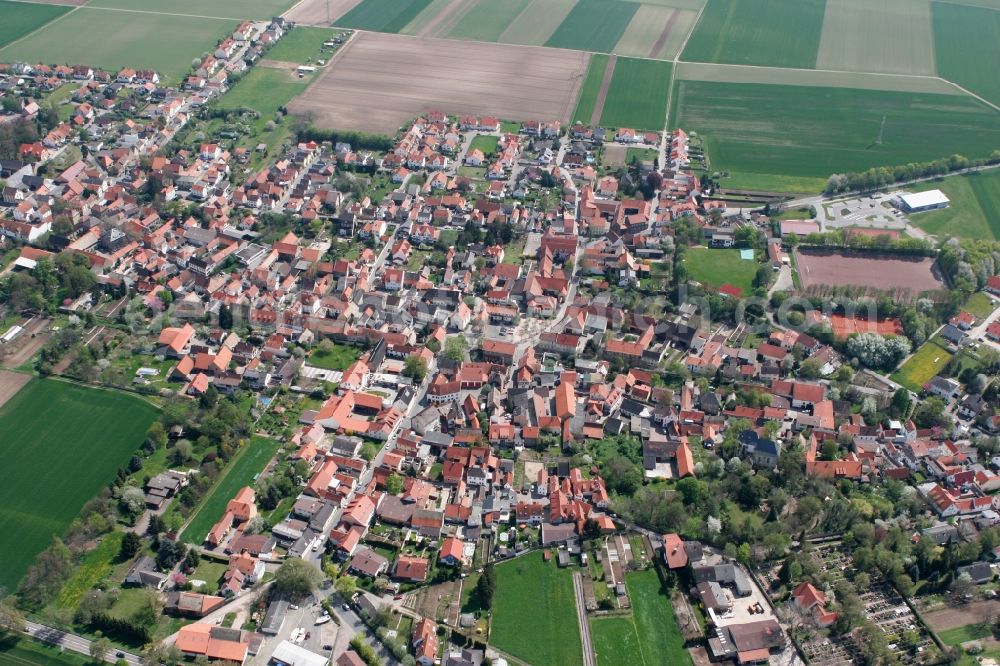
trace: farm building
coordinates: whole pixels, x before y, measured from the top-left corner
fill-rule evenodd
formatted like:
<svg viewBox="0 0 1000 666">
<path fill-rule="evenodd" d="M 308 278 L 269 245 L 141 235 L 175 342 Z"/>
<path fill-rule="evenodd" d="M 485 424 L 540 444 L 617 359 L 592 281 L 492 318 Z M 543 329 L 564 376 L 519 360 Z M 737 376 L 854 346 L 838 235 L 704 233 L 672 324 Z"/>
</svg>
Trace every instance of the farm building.
<svg viewBox="0 0 1000 666">
<path fill-rule="evenodd" d="M 912 194 L 906 194 L 900 195 L 901 207 L 905 210 L 912 213 L 943 208 L 947 207 L 949 203 L 949 199 L 939 190 L 938 189 Z"/>
</svg>

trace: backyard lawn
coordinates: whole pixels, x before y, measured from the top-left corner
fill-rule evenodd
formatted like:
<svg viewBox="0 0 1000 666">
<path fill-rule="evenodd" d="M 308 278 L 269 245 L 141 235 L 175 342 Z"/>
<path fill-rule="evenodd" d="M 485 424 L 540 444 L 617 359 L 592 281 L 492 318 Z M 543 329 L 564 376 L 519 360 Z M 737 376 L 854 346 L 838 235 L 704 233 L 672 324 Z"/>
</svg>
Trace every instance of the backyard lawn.
<svg viewBox="0 0 1000 666">
<path fill-rule="evenodd" d="M 996 307 L 995 301 L 987 294 L 983 292 L 978 292 L 971 295 L 965 304 L 963 309 L 976 317 L 979 322 L 990 315 Z"/>
<path fill-rule="evenodd" d="M 39 552 L 50 544 L 54 536 L 62 535 L 86 502 L 95 496 L 138 449 L 157 411 L 153 406 L 131 395 L 87 388 L 51 379 L 33 379 L 0 409 L 0 455 L 4 462 L 0 475 L 0 551 L 3 561 L 0 571 L 0 586 L 13 590 Z"/>
<path fill-rule="evenodd" d="M 540 552 L 533 552 L 512 561 L 500 564 L 496 567 L 497 585 L 493 608 L 492 642 L 499 648 L 536 666 L 564 666 L 581 663 L 582 649 L 576 616 L 574 594 L 570 570 L 558 568 L 554 555 L 551 561 L 545 563 Z"/>
<path fill-rule="evenodd" d="M 318 348 L 314 350 L 307 360 L 307 364 L 316 367 L 329 370 L 342 371 L 348 367 L 360 357 L 361 349 L 347 345 L 334 344 L 332 351 L 325 351 Z"/>
<path fill-rule="evenodd" d="M 200 545 L 216 522 L 221 518 L 226 506 L 239 490 L 245 486 L 252 486 L 257 476 L 276 452 L 280 445 L 278 441 L 263 437 L 253 437 L 234 457 L 216 484 L 203 499 L 197 512 L 181 535 L 185 542 Z"/>
<path fill-rule="evenodd" d="M 952 354 L 946 349 L 938 339 L 934 338 L 926 342 L 891 376 L 892 380 L 913 391 L 918 392 L 922 390 L 922 386 L 940 372 L 952 358 Z"/>
<path fill-rule="evenodd" d="M 497 152 L 499 140 L 499 136 L 479 135 L 474 138 L 470 144 L 469 151 L 475 150 L 477 149 L 482 151 L 487 158 L 494 156 Z"/>
<path fill-rule="evenodd" d="M 727 283 L 740 288 L 744 294 L 749 294 L 753 288 L 753 280 L 759 265 L 757 261 L 743 260 L 738 249 L 701 248 L 688 249 L 684 255 L 683 264 L 687 271 L 690 279 L 716 289 Z"/>
</svg>

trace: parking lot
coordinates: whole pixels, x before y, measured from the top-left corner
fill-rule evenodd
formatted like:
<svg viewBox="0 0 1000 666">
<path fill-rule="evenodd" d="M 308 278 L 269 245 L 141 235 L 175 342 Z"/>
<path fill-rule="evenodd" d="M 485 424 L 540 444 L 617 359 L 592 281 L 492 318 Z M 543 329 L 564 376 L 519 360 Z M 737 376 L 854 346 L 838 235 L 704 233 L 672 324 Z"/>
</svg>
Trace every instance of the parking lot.
<svg viewBox="0 0 1000 666">
<path fill-rule="evenodd" d="M 823 204 L 818 214 L 825 229 L 835 229 L 847 227 L 861 227 L 902 231 L 907 228 L 907 219 L 903 213 L 894 207 L 893 202 L 899 191 L 886 194 L 876 193 L 872 195 L 831 202 Z"/>
</svg>

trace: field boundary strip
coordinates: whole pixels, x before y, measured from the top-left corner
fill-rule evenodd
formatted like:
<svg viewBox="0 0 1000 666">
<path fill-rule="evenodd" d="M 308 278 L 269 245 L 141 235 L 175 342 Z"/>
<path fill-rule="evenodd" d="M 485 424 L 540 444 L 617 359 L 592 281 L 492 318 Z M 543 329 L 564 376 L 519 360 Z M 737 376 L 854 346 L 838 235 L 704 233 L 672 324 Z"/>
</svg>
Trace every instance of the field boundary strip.
<svg viewBox="0 0 1000 666">
<path fill-rule="evenodd" d="M 589 124 L 594 127 L 599 124 L 613 76 L 617 60 L 617 56 L 611 53 L 608 58 L 592 111 Z"/>
<path fill-rule="evenodd" d="M 203 19 L 241 22 L 245 19 L 234 17 L 211 16 L 203 15 L 146 10 L 132 9 L 86 5 L 85 8 L 89 10 L 97 10 L 115 12 L 120 12 L 134 14 L 143 14 Z M 67 15 L 73 12 L 68 12 Z"/>
</svg>

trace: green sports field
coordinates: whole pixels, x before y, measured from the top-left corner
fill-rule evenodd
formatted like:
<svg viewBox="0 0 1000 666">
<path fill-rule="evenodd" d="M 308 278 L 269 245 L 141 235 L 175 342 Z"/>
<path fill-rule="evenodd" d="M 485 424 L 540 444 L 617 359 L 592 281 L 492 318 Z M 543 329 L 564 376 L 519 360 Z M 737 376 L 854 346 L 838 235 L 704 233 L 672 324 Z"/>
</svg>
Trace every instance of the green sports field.
<svg viewBox="0 0 1000 666">
<path fill-rule="evenodd" d="M 995 103 L 1000 105 L 1000 76 L 997 71 L 997 65 L 1000 61 L 1000 10 L 936 2 L 931 2 L 932 9 L 935 56 L 938 74 Z"/>
<path fill-rule="evenodd" d="M 554 556 L 550 562 L 543 562 L 541 553 L 533 552 L 512 561 L 500 564 L 496 567 L 497 587 L 494 599 L 491 642 L 501 649 L 536 666 L 565 666 L 582 663 L 582 647 L 575 610 L 574 593 L 570 569 L 559 569 Z"/>
<path fill-rule="evenodd" d="M 114 71 L 124 66 L 155 70 L 168 82 L 178 82 L 191 66 L 192 60 L 210 49 L 218 39 L 233 31 L 237 24 L 234 20 L 108 10 L 82 7 L 42 28 L 25 39 L 0 50 L 0 61 L 19 60 L 52 64 L 71 64 L 86 63 L 92 66 Z"/>
<path fill-rule="evenodd" d="M 662 130 L 665 124 L 672 64 L 668 62 L 629 58 L 618 58 L 601 117 L 601 124 L 610 127 L 627 127 L 646 130 Z"/>
<path fill-rule="evenodd" d="M 709 0 L 700 19 L 683 52 L 683 59 L 688 61 L 807 68 L 815 67 L 825 11 L 825 0 Z"/>
<path fill-rule="evenodd" d="M 595 54 L 591 56 L 586 75 L 572 120 L 578 122 L 589 124 L 607 65 L 609 56 L 603 54 Z"/>
<path fill-rule="evenodd" d="M 580 0 L 547 41 L 545 46 L 609 53 L 615 47 L 638 8 L 638 4 L 616 0 Z"/>
<path fill-rule="evenodd" d="M 72 8 L 65 6 L 38 4 L 0 0 L 0 47 L 28 34 L 54 19 L 64 14 Z"/>
<path fill-rule="evenodd" d="M 201 544 L 210 530 L 222 516 L 226 506 L 239 490 L 245 486 L 252 486 L 257 475 L 262 471 L 269 460 L 273 457 L 280 445 L 278 441 L 262 437 L 255 437 L 240 450 L 224 471 L 222 477 L 203 499 L 197 512 L 181 535 L 184 541 L 197 545 Z"/>
<path fill-rule="evenodd" d="M 0 409 L 0 457 L 4 462 L 0 475 L 0 551 L 3 555 L 3 565 L 0 569 L 0 586 L 13 591 L 37 554 L 50 544 L 53 536 L 62 535 L 86 502 L 115 477 L 117 471 L 139 447 L 157 411 L 154 407 L 132 395 L 86 388 L 50 379 L 33 379 Z"/>
<path fill-rule="evenodd" d="M 818 190 L 830 174 L 882 166 L 934 160 L 957 152 L 972 158 L 984 156 L 1000 144 L 1000 114 L 981 102 L 965 96 L 814 87 L 680 81 L 676 83 L 670 125 L 699 132 L 705 139 L 712 170 L 728 170 L 735 176 L 752 175 L 760 185 L 766 184 L 767 176 L 817 179 Z M 883 118 L 885 122 L 881 145 L 877 143 Z"/>
<path fill-rule="evenodd" d="M 98 7 L 141 11 L 162 12 L 179 15 L 206 16 L 223 18 L 264 20 L 279 15 L 293 4 L 295 0 L 202 0 L 170 0 L 168 4 L 160 0 L 90 0 L 87 7 Z"/>
<path fill-rule="evenodd" d="M 712 288 L 718 288 L 727 283 L 740 288 L 746 296 L 752 291 L 754 277 L 759 266 L 758 262 L 742 259 L 738 249 L 728 249 L 696 247 L 685 251 L 683 264 L 688 273 L 690 279 Z"/>
<path fill-rule="evenodd" d="M 342 27 L 392 33 L 397 33 L 401 31 L 420 14 L 422 10 L 430 4 L 430 0 L 364 0 L 360 4 L 336 21 L 335 25 Z"/>
<path fill-rule="evenodd" d="M 919 191 L 936 188 L 944 192 L 950 201 L 948 208 L 910 215 L 910 222 L 926 232 L 942 237 L 951 236 L 979 239 L 1000 240 L 1000 169 L 948 177 L 932 182 L 922 183 L 909 189 Z"/>
</svg>

